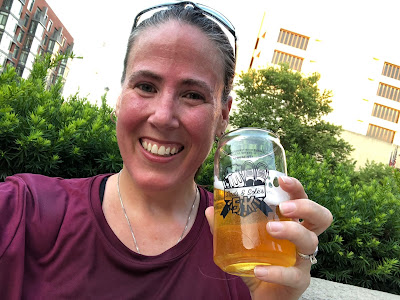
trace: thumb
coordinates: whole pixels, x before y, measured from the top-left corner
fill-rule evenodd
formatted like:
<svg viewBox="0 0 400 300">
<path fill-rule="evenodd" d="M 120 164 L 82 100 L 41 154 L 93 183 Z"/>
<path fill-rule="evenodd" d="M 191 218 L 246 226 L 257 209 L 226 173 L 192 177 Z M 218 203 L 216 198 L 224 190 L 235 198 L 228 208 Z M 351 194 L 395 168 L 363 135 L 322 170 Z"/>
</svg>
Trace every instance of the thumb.
<svg viewBox="0 0 400 300">
<path fill-rule="evenodd" d="M 214 208 L 212 205 L 205 210 L 205 215 L 207 220 L 209 224 L 211 233 L 213 234 L 214 222 Z"/>
</svg>

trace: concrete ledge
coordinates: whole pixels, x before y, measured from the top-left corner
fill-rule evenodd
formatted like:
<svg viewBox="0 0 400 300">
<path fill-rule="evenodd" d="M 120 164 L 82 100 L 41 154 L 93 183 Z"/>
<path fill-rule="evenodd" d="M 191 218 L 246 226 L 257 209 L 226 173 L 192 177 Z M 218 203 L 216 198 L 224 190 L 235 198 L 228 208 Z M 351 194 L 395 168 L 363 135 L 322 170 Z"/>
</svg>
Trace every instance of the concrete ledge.
<svg viewBox="0 0 400 300">
<path fill-rule="evenodd" d="M 300 300 L 400 300 L 400 295 L 396 295 L 354 286 L 338 283 L 316 278 L 312 278 L 310 286 L 300 298 Z"/>
</svg>

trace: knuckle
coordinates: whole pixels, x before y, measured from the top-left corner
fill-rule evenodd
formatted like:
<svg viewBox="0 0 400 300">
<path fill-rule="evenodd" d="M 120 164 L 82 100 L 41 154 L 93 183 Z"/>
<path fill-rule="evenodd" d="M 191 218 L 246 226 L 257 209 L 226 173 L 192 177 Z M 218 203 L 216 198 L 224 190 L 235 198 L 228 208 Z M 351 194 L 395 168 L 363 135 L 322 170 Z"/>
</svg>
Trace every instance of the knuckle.
<svg viewBox="0 0 400 300">
<path fill-rule="evenodd" d="M 304 273 L 297 269 L 296 270 L 293 275 L 293 278 L 294 282 L 301 282 L 305 280 L 304 275 Z"/>
<path fill-rule="evenodd" d="M 316 235 L 313 231 L 311 235 L 312 245 L 313 249 L 316 249 L 319 244 L 319 240 L 317 235 Z"/>
</svg>

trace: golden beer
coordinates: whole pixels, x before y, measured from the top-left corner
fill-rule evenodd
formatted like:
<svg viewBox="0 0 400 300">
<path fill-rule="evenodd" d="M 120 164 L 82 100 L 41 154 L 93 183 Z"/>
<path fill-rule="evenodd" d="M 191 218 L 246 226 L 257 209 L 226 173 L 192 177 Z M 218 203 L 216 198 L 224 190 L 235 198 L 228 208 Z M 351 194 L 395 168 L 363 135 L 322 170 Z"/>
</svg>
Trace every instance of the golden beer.
<svg viewBox="0 0 400 300">
<path fill-rule="evenodd" d="M 277 221 L 287 221 L 291 219 L 282 217 L 279 212 L 279 207 L 270 207 L 275 212 L 269 212 L 268 217 L 260 210 L 256 211 L 245 217 L 242 217 L 235 213 L 229 213 L 224 219 L 221 215 L 222 210 L 226 204 L 223 190 L 214 189 L 215 224 L 214 237 L 214 261 L 221 269 L 230 274 L 244 276 L 254 276 L 254 267 L 258 265 L 278 265 L 288 267 L 294 265 L 296 260 L 296 249 L 294 244 L 286 240 L 275 239 L 269 235 L 266 229 L 266 225 L 270 220 Z"/>
</svg>

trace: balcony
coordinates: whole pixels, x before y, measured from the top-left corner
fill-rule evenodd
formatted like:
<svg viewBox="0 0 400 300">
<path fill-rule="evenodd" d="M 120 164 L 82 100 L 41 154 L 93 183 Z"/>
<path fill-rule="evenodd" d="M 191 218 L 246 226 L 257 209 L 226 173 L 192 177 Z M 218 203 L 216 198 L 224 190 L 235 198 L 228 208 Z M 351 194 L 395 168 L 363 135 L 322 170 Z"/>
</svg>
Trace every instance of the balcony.
<svg viewBox="0 0 400 300">
<path fill-rule="evenodd" d="M 51 37 L 49 38 L 55 41 L 59 44 L 61 45 L 62 43 L 62 35 L 63 27 L 58 28 L 60 29 L 55 29 Z"/>
<path fill-rule="evenodd" d="M 43 11 L 37 9 L 35 14 L 33 18 L 33 20 L 34 20 L 42 24 L 44 28 L 46 26 L 47 18 L 47 7 L 43 7 Z"/>
</svg>

